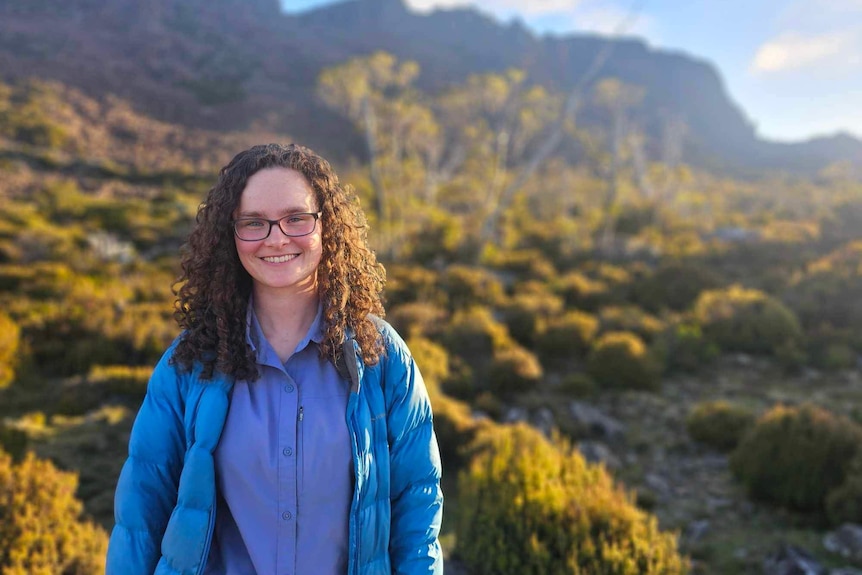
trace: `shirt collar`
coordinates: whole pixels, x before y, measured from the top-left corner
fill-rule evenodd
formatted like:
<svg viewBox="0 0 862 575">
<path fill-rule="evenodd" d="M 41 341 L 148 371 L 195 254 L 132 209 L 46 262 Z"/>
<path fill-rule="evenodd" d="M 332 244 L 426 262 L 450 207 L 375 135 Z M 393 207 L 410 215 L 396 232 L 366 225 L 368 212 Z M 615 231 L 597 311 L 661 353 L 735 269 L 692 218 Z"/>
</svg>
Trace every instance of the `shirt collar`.
<svg viewBox="0 0 862 575">
<path fill-rule="evenodd" d="M 253 301 L 253 296 L 250 296 L 247 308 L 246 325 L 246 338 L 257 358 L 257 362 L 261 364 L 282 364 L 266 339 L 254 310 Z M 322 343 L 325 335 L 322 302 L 318 301 L 316 316 L 305 335 L 295 348 L 294 353 L 302 350 L 311 342 L 318 344 Z"/>
</svg>

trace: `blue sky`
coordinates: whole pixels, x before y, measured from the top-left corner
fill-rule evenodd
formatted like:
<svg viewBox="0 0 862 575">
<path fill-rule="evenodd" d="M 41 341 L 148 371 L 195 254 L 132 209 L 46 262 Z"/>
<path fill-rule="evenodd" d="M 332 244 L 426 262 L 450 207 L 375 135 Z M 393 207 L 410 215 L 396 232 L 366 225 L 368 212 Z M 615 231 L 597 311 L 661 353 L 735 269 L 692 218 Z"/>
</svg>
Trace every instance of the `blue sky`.
<svg viewBox="0 0 862 575">
<path fill-rule="evenodd" d="M 404 0 L 413 10 L 422 11 L 472 5 L 504 22 L 516 16 L 537 33 L 562 34 L 585 31 L 612 34 L 625 22 L 624 35 L 642 37 L 651 47 L 684 52 L 710 62 L 718 68 L 731 97 L 754 123 L 761 137 L 790 142 L 844 130 L 862 139 L 862 0 L 428 0 Z M 282 0 L 288 12 L 299 12 L 340 0 Z"/>
</svg>

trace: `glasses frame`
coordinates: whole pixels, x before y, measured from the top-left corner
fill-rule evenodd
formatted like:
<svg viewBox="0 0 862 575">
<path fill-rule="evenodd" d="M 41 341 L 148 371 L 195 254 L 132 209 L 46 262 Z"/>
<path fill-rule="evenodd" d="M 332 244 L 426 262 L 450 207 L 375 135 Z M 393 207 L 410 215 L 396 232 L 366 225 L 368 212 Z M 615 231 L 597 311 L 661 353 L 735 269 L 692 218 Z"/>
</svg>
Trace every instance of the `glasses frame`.
<svg viewBox="0 0 862 575">
<path fill-rule="evenodd" d="M 273 226 L 277 225 L 280 231 L 287 237 L 303 237 L 314 233 L 318 221 L 322 215 L 322 212 L 300 212 L 286 215 L 276 220 L 270 220 L 265 218 L 251 217 L 234 219 L 231 223 L 236 237 L 241 241 L 251 242 L 258 241 L 263 241 L 269 238 L 272 232 Z M 267 233 L 263 238 L 255 239 L 247 239 L 240 237 L 236 224 L 250 220 L 254 220 L 268 223 L 269 227 Z M 289 218 L 297 217 L 298 216 L 312 216 L 314 219 L 314 223 L 310 231 L 302 234 L 295 234 L 287 233 L 281 225 L 281 222 Z"/>
</svg>

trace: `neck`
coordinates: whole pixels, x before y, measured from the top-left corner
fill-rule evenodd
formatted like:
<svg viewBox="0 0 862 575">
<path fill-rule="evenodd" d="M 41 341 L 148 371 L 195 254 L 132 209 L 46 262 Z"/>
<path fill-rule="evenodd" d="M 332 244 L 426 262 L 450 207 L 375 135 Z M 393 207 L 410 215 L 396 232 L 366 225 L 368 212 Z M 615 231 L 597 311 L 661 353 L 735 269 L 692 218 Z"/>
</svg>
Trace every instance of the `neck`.
<svg viewBox="0 0 862 575">
<path fill-rule="evenodd" d="M 289 346 L 291 342 L 295 345 L 307 332 L 316 317 L 318 306 L 318 296 L 315 289 L 307 289 L 285 293 L 254 286 L 253 291 L 254 298 L 253 302 L 254 310 L 264 334 L 269 342 L 277 348 L 281 347 L 279 343 L 288 345 L 289 350 L 279 349 L 279 354 L 292 352 L 293 348 Z"/>
</svg>

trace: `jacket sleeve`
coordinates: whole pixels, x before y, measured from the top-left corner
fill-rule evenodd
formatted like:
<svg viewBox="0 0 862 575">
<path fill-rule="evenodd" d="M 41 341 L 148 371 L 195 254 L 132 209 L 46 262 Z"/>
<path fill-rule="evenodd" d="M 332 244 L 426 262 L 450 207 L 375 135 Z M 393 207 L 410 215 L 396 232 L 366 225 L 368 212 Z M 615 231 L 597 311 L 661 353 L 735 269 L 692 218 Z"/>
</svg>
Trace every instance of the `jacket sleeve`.
<svg viewBox="0 0 862 575">
<path fill-rule="evenodd" d="M 129 454 L 120 474 L 115 494 L 114 514 L 115 524 L 110 537 L 106 563 L 106 575 L 152 575 L 159 560 L 161 540 L 171 513 L 176 503 L 178 483 L 185 449 L 185 434 L 183 425 L 184 401 L 180 388 L 180 378 L 175 368 L 168 361 L 174 350 L 172 345 L 157 365 L 149 381 L 146 395 L 133 425 L 129 445 Z"/>
<path fill-rule="evenodd" d="M 438 446 L 433 427 L 431 406 L 422 377 L 405 344 L 395 335 L 396 343 L 390 346 L 387 355 L 381 360 L 385 362 L 384 383 L 387 399 L 390 457 L 391 517 L 390 556 L 393 574 L 400 575 L 434 574 L 443 575 L 443 559 L 438 539 L 442 517 L 443 496 L 440 484 L 441 464 Z"/>
</svg>

